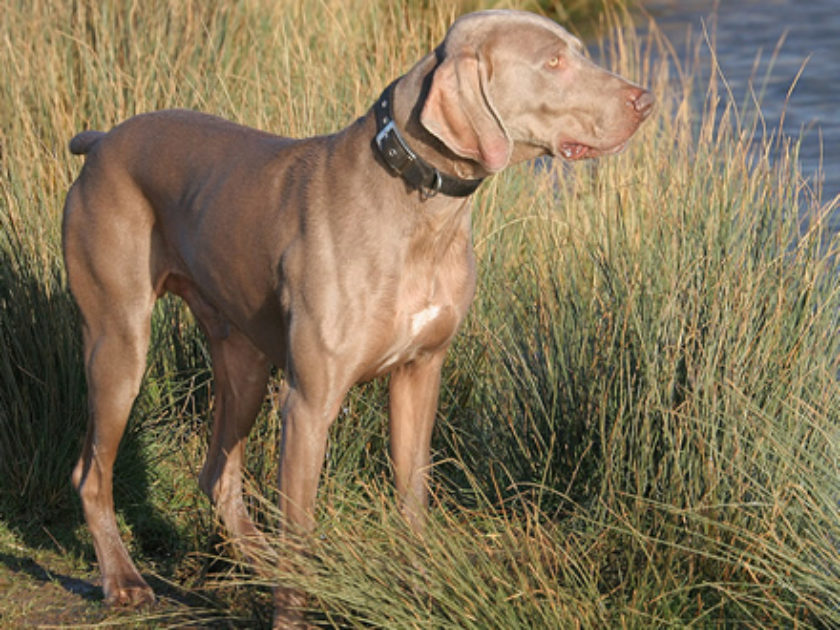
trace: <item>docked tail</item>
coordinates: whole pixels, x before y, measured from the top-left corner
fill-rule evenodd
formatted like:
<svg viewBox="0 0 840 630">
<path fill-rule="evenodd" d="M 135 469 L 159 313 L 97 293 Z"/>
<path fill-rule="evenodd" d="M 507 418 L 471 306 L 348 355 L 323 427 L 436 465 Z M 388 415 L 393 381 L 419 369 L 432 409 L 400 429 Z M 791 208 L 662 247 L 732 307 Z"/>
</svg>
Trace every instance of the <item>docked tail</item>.
<svg viewBox="0 0 840 630">
<path fill-rule="evenodd" d="M 73 137 L 69 144 L 69 148 L 72 153 L 78 155 L 88 154 L 93 147 L 106 133 L 100 131 L 86 130 Z"/>
</svg>

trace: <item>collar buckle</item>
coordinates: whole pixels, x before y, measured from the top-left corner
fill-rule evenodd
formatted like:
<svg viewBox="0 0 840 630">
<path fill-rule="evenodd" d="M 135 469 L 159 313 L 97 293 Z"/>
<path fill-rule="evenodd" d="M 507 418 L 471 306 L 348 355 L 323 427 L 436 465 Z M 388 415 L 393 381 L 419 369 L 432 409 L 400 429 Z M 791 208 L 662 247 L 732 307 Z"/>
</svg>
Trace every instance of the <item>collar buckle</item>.
<svg viewBox="0 0 840 630">
<path fill-rule="evenodd" d="M 375 142 L 387 164 L 397 175 L 402 175 L 416 160 L 416 156 L 407 144 L 397 129 L 392 118 L 375 136 Z"/>
</svg>

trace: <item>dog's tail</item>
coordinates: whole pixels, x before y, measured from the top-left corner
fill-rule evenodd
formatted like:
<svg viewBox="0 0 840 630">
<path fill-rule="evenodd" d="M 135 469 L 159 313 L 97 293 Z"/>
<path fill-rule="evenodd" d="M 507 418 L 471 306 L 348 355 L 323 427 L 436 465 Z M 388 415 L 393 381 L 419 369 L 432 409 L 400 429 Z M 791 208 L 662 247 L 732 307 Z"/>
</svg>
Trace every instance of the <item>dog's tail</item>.
<svg viewBox="0 0 840 630">
<path fill-rule="evenodd" d="M 80 133 L 71 139 L 69 146 L 70 152 L 76 155 L 81 155 L 89 153 L 93 147 L 100 139 L 106 135 L 104 132 L 91 130 L 87 130 Z"/>
</svg>

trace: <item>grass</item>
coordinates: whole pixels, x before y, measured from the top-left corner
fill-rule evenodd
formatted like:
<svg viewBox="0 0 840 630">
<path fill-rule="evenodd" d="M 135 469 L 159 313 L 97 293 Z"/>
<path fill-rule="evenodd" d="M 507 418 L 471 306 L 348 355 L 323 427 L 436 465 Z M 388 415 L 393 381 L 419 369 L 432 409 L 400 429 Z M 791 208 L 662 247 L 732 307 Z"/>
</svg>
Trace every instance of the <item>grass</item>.
<svg viewBox="0 0 840 630">
<path fill-rule="evenodd" d="M 475 242 L 480 272 L 479 295 L 447 361 L 434 444 L 433 507 L 425 536 L 411 537 L 394 511 L 387 458 L 384 383 L 371 384 L 352 391 L 331 434 L 316 532 L 305 555 L 276 537 L 270 581 L 299 585 L 310 593 L 310 621 L 326 627 L 833 627 L 840 624 L 840 493 L 837 241 L 827 228 L 831 203 L 822 203 L 796 167 L 797 140 L 764 133 L 759 109 L 735 108 L 713 82 L 698 86 L 695 62 L 680 64 L 654 30 L 644 41 L 623 18 L 609 26 L 605 64 L 654 88 L 659 109 L 622 155 L 575 166 L 551 163 L 515 167 L 484 184 L 474 203 Z M 156 609 L 132 616 L 103 610 L 90 590 L 92 549 L 67 479 L 84 431 L 85 407 L 77 315 L 67 292 L 60 256 L 60 214 L 63 197 L 81 162 L 67 153 L 66 140 L 83 127 L 106 128 L 139 111 L 176 106 L 210 111 L 248 124 L 297 136 L 333 131 L 364 112 L 382 87 L 438 42 L 458 7 L 446 3 L 290 2 L 282 3 L 7 3 L 0 25 L 0 59 L 7 79 L 0 84 L 0 435 L 0 583 L 16 593 L 0 606 L 3 620 L 33 623 L 259 626 L 270 620 L 269 596 L 225 551 L 211 509 L 196 487 L 213 403 L 207 349 L 188 312 L 175 299 L 161 301 L 155 314 L 149 372 L 121 449 L 115 495 L 125 539 L 165 602 Z M 250 502 L 267 529 L 274 528 L 273 494 L 279 430 L 275 402 L 268 396 L 249 451 Z M 77 620 L 47 615 L 40 594 L 48 584 L 59 585 L 44 597 L 61 605 L 83 592 Z"/>
</svg>

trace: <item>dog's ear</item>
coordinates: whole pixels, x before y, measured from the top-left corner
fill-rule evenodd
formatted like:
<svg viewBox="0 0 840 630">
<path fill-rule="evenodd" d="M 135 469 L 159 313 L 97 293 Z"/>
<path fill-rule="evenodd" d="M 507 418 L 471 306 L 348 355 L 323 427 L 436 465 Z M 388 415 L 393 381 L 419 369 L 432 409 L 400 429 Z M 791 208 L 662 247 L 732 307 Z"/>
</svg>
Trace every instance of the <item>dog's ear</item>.
<svg viewBox="0 0 840 630">
<path fill-rule="evenodd" d="M 457 155 L 477 161 L 489 172 L 499 171 L 508 164 L 513 149 L 509 134 L 494 108 L 487 91 L 486 67 L 473 51 L 465 51 L 452 57 L 448 57 L 436 68 L 428 94 L 421 112 L 420 120 L 424 127 Z"/>
</svg>

